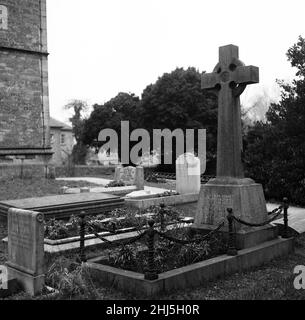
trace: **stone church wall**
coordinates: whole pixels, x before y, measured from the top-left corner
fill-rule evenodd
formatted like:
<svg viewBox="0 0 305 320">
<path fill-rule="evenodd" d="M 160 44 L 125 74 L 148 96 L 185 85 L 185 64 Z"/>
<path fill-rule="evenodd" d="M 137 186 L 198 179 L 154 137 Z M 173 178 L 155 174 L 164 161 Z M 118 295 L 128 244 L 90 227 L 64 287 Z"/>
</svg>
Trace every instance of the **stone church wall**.
<svg viewBox="0 0 305 320">
<path fill-rule="evenodd" d="M 49 114 L 47 49 L 46 14 L 46 0 L 0 0 L 0 156 L 10 154 L 42 154 L 50 151 Z"/>
</svg>

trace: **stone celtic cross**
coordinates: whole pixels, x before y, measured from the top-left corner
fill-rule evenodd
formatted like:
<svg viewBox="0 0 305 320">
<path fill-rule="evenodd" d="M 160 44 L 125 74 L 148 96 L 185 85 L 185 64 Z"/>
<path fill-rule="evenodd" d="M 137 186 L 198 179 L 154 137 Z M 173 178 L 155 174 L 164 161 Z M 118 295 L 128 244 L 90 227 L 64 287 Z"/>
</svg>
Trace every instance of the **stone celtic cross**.
<svg viewBox="0 0 305 320">
<path fill-rule="evenodd" d="M 217 155 L 217 177 L 226 177 L 243 178 L 244 176 L 241 158 L 242 144 L 240 97 L 248 84 L 259 83 L 259 68 L 252 66 L 245 66 L 239 59 L 239 54 L 238 47 L 233 45 L 228 45 L 219 48 L 219 62 L 212 73 L 202 74 L 202 89 L 216 89 L 218 92 L 218 132 Z"/>
</svg>

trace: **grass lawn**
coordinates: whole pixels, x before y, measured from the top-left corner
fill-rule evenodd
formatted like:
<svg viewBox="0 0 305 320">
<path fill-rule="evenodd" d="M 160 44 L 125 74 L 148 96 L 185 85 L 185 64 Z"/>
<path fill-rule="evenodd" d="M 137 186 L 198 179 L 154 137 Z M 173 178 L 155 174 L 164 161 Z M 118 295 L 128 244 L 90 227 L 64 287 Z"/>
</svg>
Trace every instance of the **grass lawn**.
<svg viewBox="0 0 305 320">
<path fill-rule="evenodd" d="M 60 188 L 64 186 L 73 187 L 98 186 L 96 185 L 81 181 L 72 182 L 41 179 L 26 179 L 22 180 L 17 178 L 13 179 L 0 179 L 0 201 L 9 200 L 20 199 L 34 197 L 38 197 L 56 195 L 60 194 Z M 0 263 L 6 262 L 6 256 L 5 247 L 1 240 L 7 236 L 7 223 L 6 218 L 0 217 Z"/>
<path fill-rule="evenodd" d="M 56 195 L 60 194 L 60 188 L 64 186 L 71 187 L 100 186 L 98 185 L 82 181 L 63 181 L 40 179 L 35 178 L 31 179 L 26 179 L 22 180 L 17 178 L 13 178 L 11 179 L 0 179 L 0 201 L 7 200 L 23 199 L 24 198 L 38 197 Z"/>
<path fill-rule="evenodd" d="M 201 300 L 236 299 L 261 299 L 265 300 L 282 299 L 305 299 L 305 290 L 295 290 L 293 286 L 293 281 L 296 276 L 292 273 L 296 265 L 305 265 L 305 234 L 296 239 L 296 252 L 285 258 L 275 260 L 262 266 L 240 274 L 235 274 L 228 277 L 210 282 L 204 286 L 193 289 L 187 289 L 158 297 L 158 299 L 174 299 L 180 300 L 197 299 Z M 99 299 L 106 300 L 113 299 L 117 300 L 132 299 L 136 299 L 129 295 L 125 295 L 118 291 L 102 287 L 98 283 L 98 279 L 94 279 L 84 270 L 78 265 L 74 263 L 76 256 L 71 254 L 63 256 L 59 256 L 48 261 L 48 267 L 47 280 L 48 284 L 55 284 L 60 287 L 61 293 L 53 298 L 56 299 Z M 87 182 L 71 182 L 47 180 L 23 180 L 15 179 L 13 180 L 4 180 L 0 181 L 0 200 L 4 200 L 31 197 L 59 194 L 60 187 L 65 186 L 77 187 L 88 186 Z M 0 240 L 7 235 L 7 224 L 5 219 L 0 218 Z M 4 263 L 7 257 L 6 252 L 6 247 L 0 242 L 0 264 Z M 24 294 L 20 294 L 10 299 L 28 299 L 29 297 Z M 34 299 L 43 299 L 41 296 Z"/>
</svg>

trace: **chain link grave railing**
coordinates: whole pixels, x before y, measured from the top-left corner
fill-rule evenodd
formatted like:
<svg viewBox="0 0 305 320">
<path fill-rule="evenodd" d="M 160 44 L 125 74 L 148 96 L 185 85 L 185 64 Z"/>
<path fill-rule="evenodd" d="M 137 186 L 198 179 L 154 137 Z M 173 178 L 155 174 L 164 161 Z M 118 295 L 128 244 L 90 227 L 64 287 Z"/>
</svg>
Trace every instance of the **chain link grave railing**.
<svg viewBox="0 0 305 320">
<path fill-rule="evenodd" d="M 159 178 L 160 179 L 171 180 L 176 180 L 176 173 L 160 172 L 148 172 L 146 173 L 145 174 L 145 180 L 149 182 L 157 182 Z M 211 176 L 202 174 L 201 177 L 201 182 L 202 184 L 206 184 L 209 180 L 215 178 L 215 176 Z"/>
<path fill-rule="evenodd" d="M 85 240 L 86 228 L 91 231 L 94 236 L 104 242 L 110 244 L 114 246 L 118 246 L 131 244 L 141 239 L 145 235 L 145 231 L 140 234 L 139 236 L 127 241 L 117 241 L 114 243 L 99 234 L 101 232 L 106 232 L 112 235 L 118 235 L 115 222 L 112 224 L 110 228 L 105 228 L 97 225 L 93 222 L 86 221 L 86 213 L 82 212 L 80 216 L 80 259 L 83 263 L 86 259 L 84 252 L 85 248 Z M 160 221 L 160 228 L 163 232 L 166 228 L 165 217 L 166 213 L 166 209 L 164 204 L 160 204 L 160 209 L 159 213 Z M 133 231 L 135 232 L 136 230 L 134 227 Z"/>
<path fill-rule="evenodd" d="M 100 235 L 99 232 L 104 231 L 108 232 L 113 235 L 117 234 L 115 228 L 108 229 L 93 224 L 92 222 L 86 221 L 85 214 L 81 215 L 80 232 L 80 262 L 87 262 L 85 251 L 85 234 L 86 228 L 92 232 L 93 232 L 94 236 L 102 241 L 111 247 L 116 247 L 130 245 L 146 237 L 146 243 L 148 255 L 148 269 L 144 276 L 148 280 L 154 280 L 158 279 L 158 274 L 155 267 L 155 246 L 157 239 L 155 238 L 162 238 L 181 245 L 185 245 L 199 243 L 203 241 L 207 241 L 223 227 L 226 221 L 221 222 L 216 229 L 203 236 L 197 236 L 196 238 L 188 240 L 180 239 L 174 237 L 167 234 L 166 227 L 170 225 L 165 222 L 166 209 L 163 203 L 158 214 L 159 216 L 160 223 L 156 224 L 155 220 L 152 218 L 148 220 L 148 227 L 138 232 L 140 233 L 131 239 L 111 241 Z M 176 222 L 186 223 L 182 218 Z"/>
<path fill-rule="evenodd" d="M 260 223 L 251 223 L 243 220 L 235 216 L 231 207 L 227 209 L 228 213 L 227 220 L 228 218 L 229 240 L 229 244 L 228 255 L 234 256 L 238 254 L 236 247 L 236 239 L 235 222 L 245 226 L 257 228 L 258 227 L 262 227 L 267 225 L 274 221 L 283 213 L 284 228 L 283 229 L 282 238 L 289 238 L 288 229 L 288 210 L 289 206 L 287 197 L 283 199 L 283 204 L 277 208 L 267 214 L 270 215 L 274 215 L 273 217 L 264 222 Z"/>
<path fill-rule="evenodd" d="M 165 218 L 166 214 L 166 210 L 165 205 L 162 204 L 158 214 L 160 222 L 156 225 L 156 221 L 151 217 L 148 221 L 148 227 L 142 229 L 137 236 L 130 239 L 111 241 L 100 235 L 99 232 L 105 231 L 112 235 L 118 235 L 117 231 L 114 224 L 109 228 L 104 228 L 89 221 L 86 221 L 85 214 L 81 215 L 80 232 L 80 262 L 86 262 L 85 245 L 85 232 L 86 228 L 92 232 L 94 236 L 102 241 L 111 247 L 116 247 L 130 245 L 146 237 L 146 243 L 148 254 L 148 269 L 145 273 L 145 279 L 150 280 L 154 280 L 158 279 L 158 274 L 155 267 L 155 250 L 156 236 L 181 245 L 185 245 L 198 243 L 210 240 L 212 236 L 219 232 L 225 225 L 225 219 L 213 230 L 207 234 L 202 236 L 198 235 L 195 238 L 187 240 L 183 239 L 179 239 L 169 235 L 166 231 L 168 225 Z M 284 212 L 284 229 L 282 237 L 284 238 L 288 238 L 288 199 L 284 197 L 283 204 L 269 213 L 273 217 L 262 223 L 251 223 L 234 216 L 233 209 L 229 208 L 227 209 L 228 213 L 227 217 L 228 225 L 228 246 L 227 255 L 233 256 L 238 255 L 238 251 L 236 247 L 236 239 L 235 222 L 250 227 L 261 227 L 269 224 L 276 219 Z"/>
</svg>

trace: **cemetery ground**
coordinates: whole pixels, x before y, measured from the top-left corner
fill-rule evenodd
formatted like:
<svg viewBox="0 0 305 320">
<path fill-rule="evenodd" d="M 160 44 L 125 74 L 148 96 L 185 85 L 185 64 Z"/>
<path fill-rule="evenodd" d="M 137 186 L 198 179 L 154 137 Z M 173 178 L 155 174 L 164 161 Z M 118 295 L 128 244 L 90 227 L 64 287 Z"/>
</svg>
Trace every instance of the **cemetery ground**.
<svg viewBox="0 0 305 320">
<path fill-rule="evenodd" d="M 230 299 L 271 299 L 305 299 L 305 290 L 294 290 L 293 283 L 295 276 L 293 272 L 296 265 L 305 265 L 305 234 L 296 238 L 296 251 L 287 257 L 274 260 L 259 267 L 253 268 L 245 272 L 231 275 L 224 278 L 209 282 L 205 285 L 197 288 L 181 290 L 167 294 L 159 295 L 158 299 L 186 300 L 190 299 L 207 300 Z M 65 253 L 52 256 L 46 255 L 46 284 L 60 288 L 59 293 L 48 299 L 84 299 L 121 300 L 138 298 L 128 294 L 124 294 L 117 290 L 104 287 L 99 284 L 99 279 L 76 262 L 78 257 L 78 253 Z M 3 200 L 59 194 L 61 186 L 78 187 L 93 185 L 86 182 L 75 182 L 29 179 L 1 181 L 0 190 L 0 199 Z M 7 236 L 7 220 L 0 216 L 0 240 Z M 6 246 L 1 241 L 0 248 L 0 264 L 5 263 L 7 258 Z M 10 298 L 14 300 L 33 299 L 46 299 L 42 296 L 33 298 L 23 293 L 20 293 Z M 185 216 L 189 216 L 191 210 L 185 205 L 179 208 Z M 98 249 L 89 249 L 85 250 L 88 256 L 93 256 L 97 254 Z M 150 182 L 149 186 L 157 186 Z"/>
</svg>

